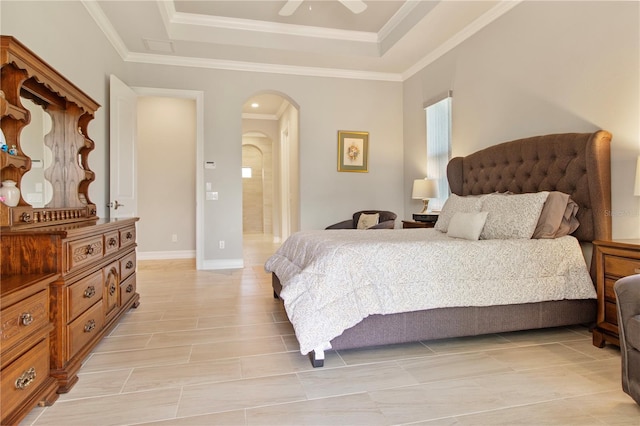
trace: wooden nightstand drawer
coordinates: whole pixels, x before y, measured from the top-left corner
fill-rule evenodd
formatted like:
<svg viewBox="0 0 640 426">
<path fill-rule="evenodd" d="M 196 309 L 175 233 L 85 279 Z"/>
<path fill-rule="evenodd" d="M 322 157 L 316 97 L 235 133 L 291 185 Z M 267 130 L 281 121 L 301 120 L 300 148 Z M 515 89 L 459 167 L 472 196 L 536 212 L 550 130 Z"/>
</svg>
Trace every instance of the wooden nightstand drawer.
<svg viewBox="0 0 640 426">
<path fill-rule="evenodd" d="M 604 255 L 604 271 L 605 275 L 617 277 L 623 277 L 636 274 L 640 274 L 640 259 L 634 259 L 609 255 Z"/>
<path fill-rule="evenodd" d="M 615 302 L 605 302 L 605 321 L 608 323 L 613 324 L 617 326 L 618 324 L 617 312 L 617 308 Z M 616 327 L 616 331 L 617 333 L 617 329 Z"/>
<path fill-rule="evenodd" d="M 49 342 L 48 338 L 43 338 L 42 340 L 5 368 L 2 370 L 1 389 L 0 393 L 2 407 L 16 407 L 20 405 L 32 396 L 40 387 L 45 381 L 49 380 Z"/>
<path fill-rule="evenodd" d="M 0 341 L 3 349 L 8 348 L 43 326 L 49 323 L 49 308 L 48 291 L 43 290 L 20 302 L 2 310 L 2 321 L 0 331 Z"/>
<path fill-rule="evenodd" d="M 102 272 L 99 270 L 68 287 L 69 297 L 69 318 L 71 321 L 92 305 L 102 298 L 102 293 L 103 281 Z"/>
<path fill-rule="evenodd" d="M 605 300 L 607 300 L 615 303 L 616 298 L 614 290 L 614 285 L 617 280 L 617 278 L 614 279 L 610 278 L 605 278 L 604 292 Z"/>
</svg>

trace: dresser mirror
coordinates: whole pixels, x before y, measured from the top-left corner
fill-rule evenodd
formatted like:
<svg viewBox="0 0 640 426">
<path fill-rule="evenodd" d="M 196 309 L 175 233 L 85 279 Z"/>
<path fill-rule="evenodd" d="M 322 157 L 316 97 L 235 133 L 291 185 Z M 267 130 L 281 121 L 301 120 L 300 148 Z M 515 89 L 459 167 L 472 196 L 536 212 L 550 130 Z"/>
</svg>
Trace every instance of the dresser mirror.
<svg viewBox="0 0 640 426">
<path fill-rule="evenodd" d="M 31 159 L 31 169 L 22 177 L 21 188 L 22 196 L 26 202 L 37 208 L 44 208 L 51 202 L 53 194 L 53 188 L 51 184 L 45 177 L 45 170 L 51 166 L 52 162 L 52 150 L 44 144 L 44 137 L 52 131 L 52 124 L 51 117 L 47 114 L 45 110 L 30 99 L 21 98 L 22 105 L 30 112 L 31 119 L 29 124 L 23 128 L 20 138 L 21 140 L 21 147 L 25 155 Z"/>
<path fill-rule="evenodd" d="M 20 200 L 17 206 L 10 207 L 0 203 L 0 227 L 6 228 L 43 226 L 77 222 L 97 219 L 96 207 L 89 198 L 89 186 L 95 177 L 88 164 L 88 157 L 95 145 L 88 135 L 88 125 L 100 105 L 52 68 L 39 57 L 11 36 L 0 36 L 2 80 L 0 102 L 1 124 L 8 148 L 16 148 L 10 152 L 0 152 L 0 165 L 1 181 L 14 180 L 20 191 Z"/>
</svg>

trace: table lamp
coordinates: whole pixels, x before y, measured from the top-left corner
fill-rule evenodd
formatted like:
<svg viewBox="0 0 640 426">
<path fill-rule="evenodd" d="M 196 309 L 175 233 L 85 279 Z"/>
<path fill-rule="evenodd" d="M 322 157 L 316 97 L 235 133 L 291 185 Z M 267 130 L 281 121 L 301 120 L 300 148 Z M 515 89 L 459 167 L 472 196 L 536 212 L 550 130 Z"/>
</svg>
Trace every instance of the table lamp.
<svg viewBox="0 0 640 426">
<path fill-rule="evenodd" d="M 428 179 L 417 179 L 413 181 L 412 199 L 422 199 L 424 204 L 423 210 L 419 213 L 423 214 L 427 212 L 428 208 L 429 198 L 436 198 L 438 195 L 437 181 L 433 179 Z"/>
</svg>

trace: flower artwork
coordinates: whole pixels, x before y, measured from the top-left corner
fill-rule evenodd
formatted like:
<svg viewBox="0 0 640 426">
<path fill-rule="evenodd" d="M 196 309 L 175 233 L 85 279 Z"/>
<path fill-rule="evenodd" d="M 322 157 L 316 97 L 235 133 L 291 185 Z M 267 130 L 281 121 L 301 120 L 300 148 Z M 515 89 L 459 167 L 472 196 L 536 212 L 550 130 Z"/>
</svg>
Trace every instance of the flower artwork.
<svg viewBox="0 0 640 426">
<path fill-rule="evenodd" d="M 357 146 L 355 141 L 353 142 L 352 142 L 348 149 L 347 154 L 351 162 L 356 162 L 358 159 L 360 152 L 360 148 Z"/>
<path fill-rule="evenodd" d="M 338 171 L 357 172 L 368 172 L 368 132 L 354 132 L 338 131 Z"/>
</svg>

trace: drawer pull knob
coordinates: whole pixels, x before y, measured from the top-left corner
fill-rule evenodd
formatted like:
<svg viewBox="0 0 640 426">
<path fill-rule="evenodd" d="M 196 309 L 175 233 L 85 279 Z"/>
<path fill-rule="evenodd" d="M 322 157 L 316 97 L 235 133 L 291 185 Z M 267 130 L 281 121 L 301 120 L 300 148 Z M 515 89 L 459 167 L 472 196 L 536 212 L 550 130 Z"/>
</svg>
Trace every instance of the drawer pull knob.
<svg viewBox="0 0 640 426">
<path fill-rule="evenodd" d="M 85 254 L 88 255 L 92 255 L 94 252 L 94 248 L 90 245 L 88 245 L 85 250 Z"/>
<path fill-rule="evenodd" d="M 109 247 L 115 247 L 117 244 L 117 240 L 113 237 L 109 239 L 108 243 Z"/>
<path fill-rule="evenodd" d="M 86 298 L 90 298 L 94 296 L 96 292 L 94 286 L 90 286 L 86 288 L 84 292 L 84 297 Z"/>
<path fill-rule="evenodd" d="M 19 390 L 24 390 L 35 381 L 36 377 L 36 371 L 34 367 L 31 367 L 22 374 L 15 382 L 15 388 Z"/>
<path fill-rule="evenodd" d="M 33 315 L 32 317 L 31 313 L 26 312 L 20 315 L 20 322 L 23 326 L 27 326 L 31 324 L 34 320 Z"/>
<path fill-rule="evenodd" d="M 22 222 L 29 223 L 32 221 L 31 216 L 29 213 L 25 212 L 23 214 L 22 212 L 21 218 Z"/>
<path fill-rule="evenodd" d="M 91 319 L 85 324 L 84 331 L 88 333 L 95 329 L 96 325 L 95 320 Z"/>
<path fill-rule="evenodd" d="M 127 268 L 125 269 L 129 269 L 133 268 L 134 265 L 132 261 L 128 261 L 125 266 Z"/>
<path fill-rule="evenodd" d="M 116 290 L 116 286 L 114 282 L 112 282 L 109 287 L 109 295 L 112 296 L 115 294 Z"/>
<path fill-rule="evenodd" d="M 131 293 L 133 290 L 133 286 L 134 285 L 130 284 L 126 287 L 126 293 Z"/>
<path fill-rule="evenodd" d="M 130 231 L 126 233 L 125 238 L 128 240 L 132 239 L 133 237 L 132 231 L 131 233 Z"/>
</svg>

